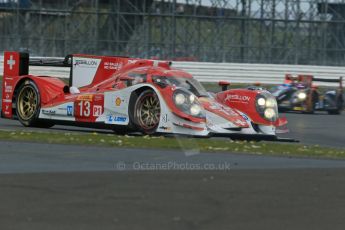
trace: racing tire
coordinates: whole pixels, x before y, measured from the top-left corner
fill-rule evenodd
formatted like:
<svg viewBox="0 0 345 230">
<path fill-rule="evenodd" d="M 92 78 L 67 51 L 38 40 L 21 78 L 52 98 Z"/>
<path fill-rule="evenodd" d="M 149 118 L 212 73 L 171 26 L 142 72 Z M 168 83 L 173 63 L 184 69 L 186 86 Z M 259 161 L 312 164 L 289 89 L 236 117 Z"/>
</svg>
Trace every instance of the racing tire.
<svg viewBox="0 0 345 230">
<path fill-rule="evenodd" d="M 145 134 L 151 135 L 151 134 L 155 133 L 160 122 L 160 116 L 161 112 L 160 103 L 159 99 L 156 93 L 152 89 L 147 89 L 140 93 L 136 100 L 134 106 L 132 123 L 136 126 L 136 129 Z"/>
<path fill-rule="evenodd" d="M 340 115 L 344 107 L 342 106 L 344 106 L 343 103 L 343 99 L 342 97 L 338 97 L 337 102 L 336 100 L 337 109 L 332 110 L 328 110 L 328 114 L 333 115 Z"/>
<path fill-rule="evenodd" d="M 23 125 L 27 127 L 31 127 L 48 128 L 53 126 L 54 124 L 49 121 L 41 120 L 38 118 L 40 113 L 40 96 L 39 91 L 36 85 L 33 81 L 27 80 L 19 87 L 18 92 L 16 98 L 16 114 L 18 119 Z"/>
</svg>

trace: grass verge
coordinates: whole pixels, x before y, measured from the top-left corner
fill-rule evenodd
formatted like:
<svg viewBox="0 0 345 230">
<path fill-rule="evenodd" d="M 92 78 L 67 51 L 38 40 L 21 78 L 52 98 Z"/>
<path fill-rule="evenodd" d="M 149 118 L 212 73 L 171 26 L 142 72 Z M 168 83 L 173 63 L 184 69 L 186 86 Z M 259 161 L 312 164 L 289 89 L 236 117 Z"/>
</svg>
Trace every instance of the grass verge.
<svg viewBox="0 0 345 230">
<path fill-rule="evenodd" d="M 257 142 L 235 141 L 224 139 L 193 138 L 181 137 L 147 136 L 120 136 L 112 134 L 86 133 L 88 134 L 72 133 L 49 132 L 17 131 L 0 131 L 0 140 L 37 142 L 41 143 L 64 144 L 89 145 L 96 146 L 119 147 L 142 148 L 169 149 L 181 149 L 187 151 L 194 150 L 198 150 L 202 152 L 219 152 L 246 153 L 262 155 L 296 156 L 311 157 L 345 158 L 345 149 L 328 148 L 315 145 L 310 146 L 299 144 L 293 144 L 266 142 Z"/>
</svg>

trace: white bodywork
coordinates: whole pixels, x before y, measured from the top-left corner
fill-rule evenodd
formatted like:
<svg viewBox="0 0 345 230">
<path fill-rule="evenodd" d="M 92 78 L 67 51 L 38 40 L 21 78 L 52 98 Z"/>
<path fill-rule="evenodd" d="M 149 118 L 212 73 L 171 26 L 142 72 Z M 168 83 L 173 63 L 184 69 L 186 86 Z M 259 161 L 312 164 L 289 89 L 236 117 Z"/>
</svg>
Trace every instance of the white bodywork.
<svg viewBox="0 0 345 230">
<path fill-rule="evenodd" d="M 259 126 L 260 132 L 259 134 L 252 126 L 250 118 L 244 114 L 238 111 L 245 119 L 249 126 L 248 128 L 243 128 L 239 130 L 233 129 L 237 127 L 237 126 L 219 115 L 206 111 L 206 123 L 195 123 L 179 117 L 174 114 L 169 108 L 159 91 L 149 84 L 140 84 L 117 91 L 104 92 L 104 112 L 97 117 L 96 123 L 102 123 L 110 125 L 128 125 L 130 120 L 129 112 L 128 105 L 129 107 L 130 96 L 133 91 L 141 87 L 148 87 L 155 91 L 160 101 L 161 113 L 160 122 L 156 131 L 160 133 L 170 133 L 200 136 L 206 136 L 211 133 L 226 134 L 254 134 L 275 135 L 275 126 Z M 41 109 L 39 118 L 66 121 L 76 121 L 74 114 L 74 102 L 68 102 L 55 106 Z M 116 99 L 121 98 L 121 105 L 116 105 Z"/>
</svg>

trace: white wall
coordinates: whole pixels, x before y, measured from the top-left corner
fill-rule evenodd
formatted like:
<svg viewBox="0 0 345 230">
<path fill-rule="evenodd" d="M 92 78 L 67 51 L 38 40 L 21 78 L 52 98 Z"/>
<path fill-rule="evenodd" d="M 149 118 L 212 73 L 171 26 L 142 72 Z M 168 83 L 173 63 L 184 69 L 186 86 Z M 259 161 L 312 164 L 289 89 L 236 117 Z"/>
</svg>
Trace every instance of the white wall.
<svg viewBox="0 0 345 230">
<path fill-rule="evenodd" d="M 196 62 L 173 62 L 173 67 L 185 70 L 193 75 L 197 80 L 204 82 L 217 82 L 220 80 L 226 80 L 235 83 L 253 83 L 257 82 L 273 84 L 278 84 L 283 82 L 286 73 L 294 74 L 309 74 L 321 78 L 339 78 L 339 76 L 345 76 L 345 67 L 318 66 L 296 65 L 286 65 L 264 64 L 250 64 L 228 63 L 218 63 Z M 67 78 L 69 77 L 69 68 L 53 67 L 44 67 L 30 66 L 30 74 L 37 75 L 43 75 Z M 0 55 L 0 75 L 3 71 L 3 57 Z M 334 85 L 334 83 L 315 83 L 319 85 Z"/>
</svg>

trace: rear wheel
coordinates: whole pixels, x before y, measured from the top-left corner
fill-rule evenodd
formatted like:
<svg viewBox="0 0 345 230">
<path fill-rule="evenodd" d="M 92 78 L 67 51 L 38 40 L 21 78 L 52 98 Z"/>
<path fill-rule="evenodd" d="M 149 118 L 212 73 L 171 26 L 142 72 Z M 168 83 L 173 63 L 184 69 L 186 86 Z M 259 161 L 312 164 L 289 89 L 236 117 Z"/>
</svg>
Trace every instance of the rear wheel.
<svg viewBox="0 0 345 230">
<path fill-rule="evenodd" d="M 333 115 L 337 115 L 341 114 L 344 105 L 343 104 L 343 99 L 342 97 L 338 97 L 336 103 L 337 109 L 331 110 L 328 111 L 329 114 Z"/>
<path fill-rule="evenodd" d="M 54 125 L 49 122 L 38 119 L 40 111 L 40 95 L 36 84 L 32 81 L 27 80 L 24 84 L 19 87 L 18 93 L 16 99 L 16 113 L 19 120 L 24 126 L 37 127 L 50 127 Z"/>
<path fill-rule="evenodd" d="M 157 95 L 154 91 L 149 89 L 144 91 L 138 96 L 134 106 L 134 115 L 133 122 L 136 127 L 142 132 L 146 134 L 153 134 L 156 130 L 159 124 L 160 120 L 160 115 L 161 111 L 159 99 Z"/>
</svg>

